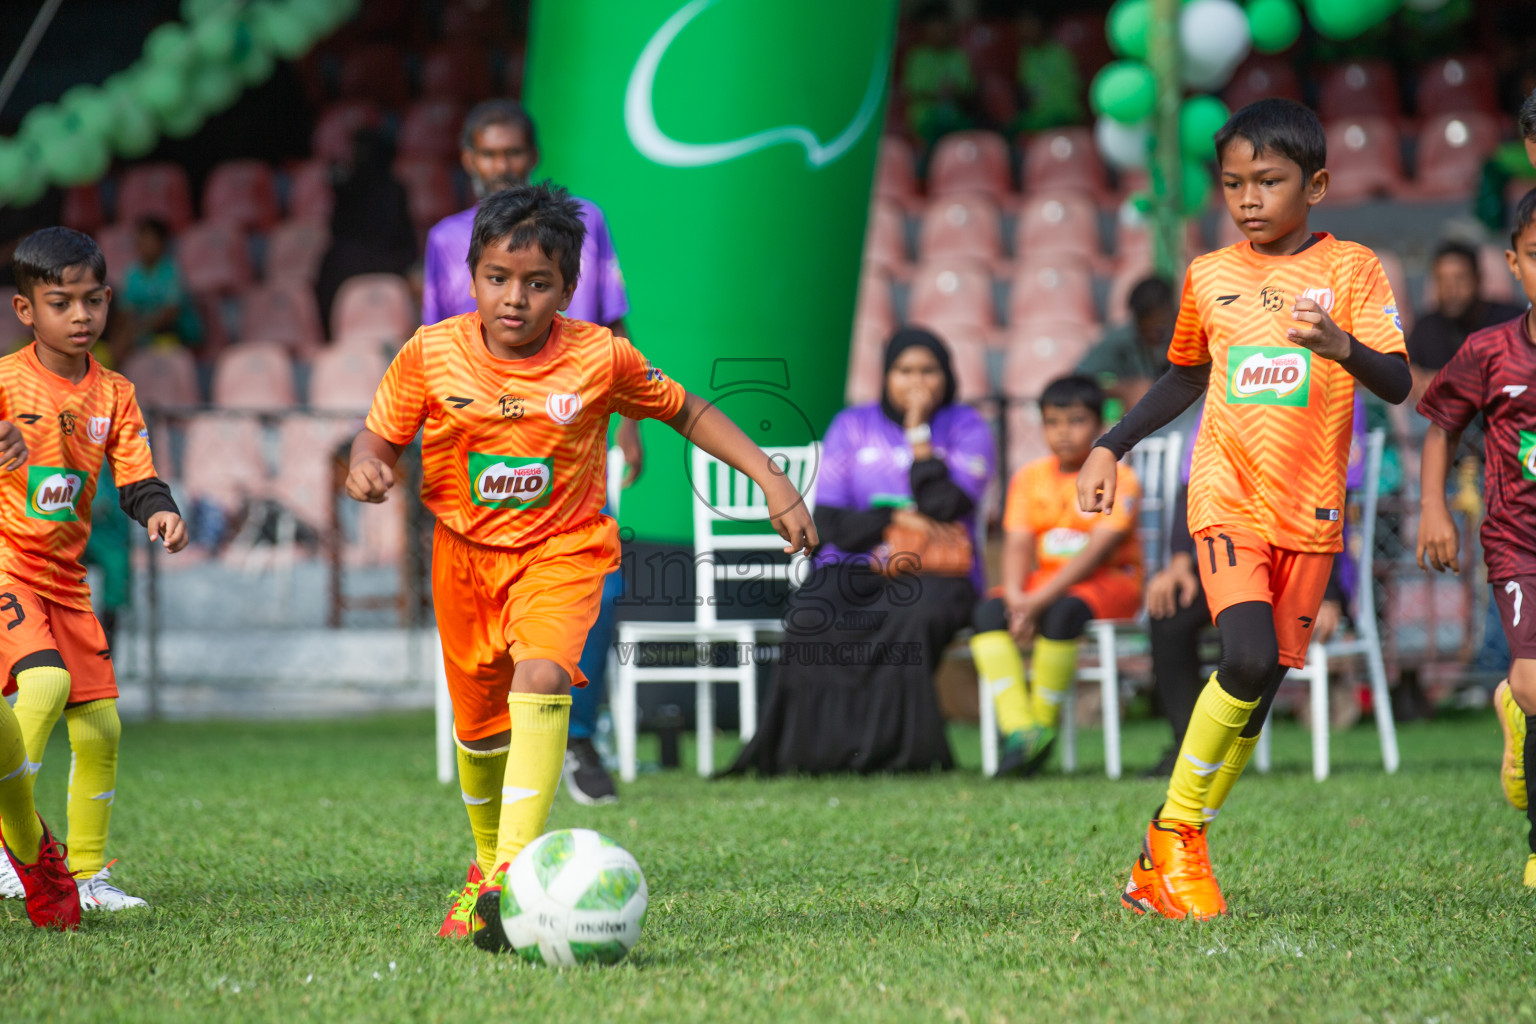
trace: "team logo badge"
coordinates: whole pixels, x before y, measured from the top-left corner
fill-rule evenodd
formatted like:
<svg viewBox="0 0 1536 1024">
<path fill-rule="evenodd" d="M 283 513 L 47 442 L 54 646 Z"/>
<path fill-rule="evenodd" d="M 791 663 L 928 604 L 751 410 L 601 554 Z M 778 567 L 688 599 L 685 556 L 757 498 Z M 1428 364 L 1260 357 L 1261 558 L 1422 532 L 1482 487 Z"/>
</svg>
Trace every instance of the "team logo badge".
<svg viewBox="0 0 1536 1024">
<path fill-rule="evenodd" d="M 1391 319 L 1395 328 L 1400 332 L 1403 330 L 1401 316 L 1397 304 L 1388 304 L 1383 307 L 1383 313 Z"/>
<path fill-rule="evenodd" d="M 551 419 L 558 423 L 567 424 L 572 423 L 582 409 L 582 401 L 579 393 L 552 393 L 547 396 L 546 403 L 546 410 Z"/>
<path fill-rule="evenodd" d="M 1291 406 L 1306 406 L 1309 399 L 1310 351 L 1296 348 L 1263 346 L 1231 346 L 1228 357 L 1229 372 L 1227 402 L 1234 404 L 1261 404 Z"/>
<path fill-rule="evenodd" d="M 1285 293 L 1278 287 L 1264 287 L 1258 295 L 1263 309 L 1273 313 L 1280 313 L 1285 307 Z"/>
<path fill-rule="evenodd" d="M 89 417 L 87 424 L 88 437 L 95 443 L 103 443 L 106 439 L 110 430 L 111 417 Z"/>
<path fill-rule="evenodd" d="M 648 364 L 645 371 L 645 377 L 648 382 L 657 382 L 665 380 L 665 375 L 660 369 Z"/>
<path fill-rule="evenodd" d="M 26 513 L 30 518 L 54 521 L 78 521 L 76 505 L 84 486 L 86 475 L 80 471 L 64 467 L 30 466 L 28 470 Z"/>
<path fill-rule="evenodd" d="M 470 452 L 468 456 L 468 471 L 472 502 L 478 506 L 497 509 L 523 509 L 548 507 L 553 481 L 553 460 L 549 458 L 531 458 Z"/>
<path fill-rule="evenodd" d="M 1331 313 L 1334 301 L 1334 294 L 1332 288 L 1311 288 L 1304 291 L 1302 297 L 1313 300 L 1322 308 L 1325 313 Z"/>
<path fill-rule="evenodd" d="M 1055 558 L 1071 558 L 1086 547 L 1089 541 L 1089 534 L 1085 531 L 1061 527 L 1047 530 L 1041 539 L 1041 550 L 1045 555 Z"/>
<path fill-rule="evenodd" d="M 1522 474 L 1525 479 L 1536 480 L 1536 432 L 1521 431 L 1519 435 L 1519 458 Z"/>
<path fill-rule="evenodd" d="M 77 424 L 78 418 L 77 414 L 69 410 L 59 412 L 58 416 L 61 432 L 65 436 L 73 436 Z"/>
<path fill-rule="evenodd" d="M 147 448 L 152 448 L 147 428 L 138 431 L 138 436 L 145 444 Z"/>
<path fill-rule="evenodd" d="M 504 419 L 511 420 L 517 420 L 523 417 L 525 411 L 524 400 L 521 396 L 503 395 L 498 400 L 500 411 Z"/>
</svg>

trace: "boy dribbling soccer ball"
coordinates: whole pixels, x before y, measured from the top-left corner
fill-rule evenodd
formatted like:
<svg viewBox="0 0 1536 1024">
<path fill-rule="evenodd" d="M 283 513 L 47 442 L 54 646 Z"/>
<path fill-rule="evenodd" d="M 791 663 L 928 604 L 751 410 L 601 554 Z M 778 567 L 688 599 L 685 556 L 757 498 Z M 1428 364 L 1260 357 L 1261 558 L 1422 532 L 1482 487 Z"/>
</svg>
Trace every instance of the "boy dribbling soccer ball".
<svg viewBox="0 0 1536 1024">
<path fill-rule="evenodd" d="M 1226 205 L 1247 240 L 1196 259 L 1189 268 L 1169 360 L 1174 366 L 1093 450 L 1079 475 L 1078 492 L 1084 511 L 1113 511 L 1118 457 L 1204 395 L 1204 419 L 1196 441 L 1188 493 L 1188 516 L 1204 591 L 1223 646 L 1218 669 L 1199 694 L 1162 807 L 1153 815 L 1121 900 L 1129 910 L 1204 920 L 1227 912 L 1209 860 L 1206 831 L 1249 759 L 1270 705 L 1288 667 L 1302 667 L 1336 552 L 1341 551 L 1346 472 L 1357 382 L 1393 405 L 1406 399 L 1412 383 L 1395 302 L 1381 266 L 1370 249 L 1308 229 L 1308 213 L 1328 190 L 1325 135 L 1315 113 L 1295 102 L 1268 98 L 1238 111 L 1214 137 Z"/>
<path fill-rule="evenodd" d="M 697 446 L 749 476 L 761 487 L 788 553 L 815 547 L 817 531 L 798 491 L 760 449 L 725 415 L 650 365 L 632 345 L 606 328 L 559 316 L 576 286 L 584 228 L 578 207 L 563 189 L 544 184 L 509 188 L 483 199 L 476 213 L 468 258 L 477 310 L 419 330 L 391 364 L 353 449 L 347 491 L 355 500 L 382 502 L 394 481 L 393 467 L 405 446 L 422 430 L 422 497 L 437 518 L 433 555 L 433 598 L 453 705 L 461 788 L 476 846 L 476 859 L 438 934 L 464 937 L 491 951 L 510 949 L 500 924 L 499 897 L 510 862 L 545 826 L 565 758 L 571 687 L 585 685 L 579 659 L 608 575 L 619 565 L 617 526 L 600 512 L 605 502 L 606 427 L 611 414 L 661 419 Z"/>
</svg>

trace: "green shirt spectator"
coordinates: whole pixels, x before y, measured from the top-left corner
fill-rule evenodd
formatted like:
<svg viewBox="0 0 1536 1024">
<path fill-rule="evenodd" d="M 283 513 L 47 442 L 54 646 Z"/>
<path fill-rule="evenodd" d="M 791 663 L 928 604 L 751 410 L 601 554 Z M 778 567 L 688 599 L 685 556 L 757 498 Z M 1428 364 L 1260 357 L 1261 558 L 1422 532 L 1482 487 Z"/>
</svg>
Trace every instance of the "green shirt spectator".
<svg viewBox="0 0 1536 1024">
<path fill-rule="evenodd" d="M 150 217 L 139 221 L 136 231 L 137 260 L 126 269 L 121 289 L 113 297 L 115 320 L 110 353 L 117 366 L 133 349 L 157 343 L 197 346 L 202 342 L 202 326 L 178 268 L 168 250 L 169 228 L 162 220 Z"/>
<path fill-rule="evenodd" d="M 1017 80 L 1024 105 L 1016 121 L 1015 130 L 1033 132 L 1051 128 L 1084 123 L 1086 119 L 1081 78 L 1074 56 L 1066 46 L 1046 35 L 1043 24 L 1037 16 L 1028 13 L 1020 21 L 1021 48 L 1017 68 Z"/>
<path fill-rule="evenodd" d="M 1077 367 L 1076 372 L 1099 381 L 1107 395 L 1120 401 L 1127 408 L 1135 404 L 1157 378 L 1168 370 L 1167 349 L 1172 336 L 1177 313 L 1173 289 L 1165 279 L 1154 276 L 1142 280 L 1132 290 L 1127 301 L 1132 320 L 1108 331 Z"/>
<path fill-rule="evenodd" d="M 921 41 L 909 50 L 902 66 L 900 85 L 906 100 L 908 123 L 916 133 L 929 142 L 948 132 L 972 127 L 970 110 L 977 86 L 968 55 L 958 44 L 948 12 L 943 4 L 931 4 L 918 14 L 916 19 L 921 32 Z"/>
</svg>

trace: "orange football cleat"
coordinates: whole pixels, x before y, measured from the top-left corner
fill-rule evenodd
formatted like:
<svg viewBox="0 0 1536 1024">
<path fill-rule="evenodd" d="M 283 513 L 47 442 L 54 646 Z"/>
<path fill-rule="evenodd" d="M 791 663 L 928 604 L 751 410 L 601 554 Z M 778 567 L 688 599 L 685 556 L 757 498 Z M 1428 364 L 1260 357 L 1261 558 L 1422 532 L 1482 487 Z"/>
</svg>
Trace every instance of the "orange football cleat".
<svg viewBox="0 0 1536 1024">
<path fill-rule="evenodd" d="M 1137 857 L 1133 864 L 1130 877 L 1121 895 L 1121 900 L 1125 908 L 1137 914 L 1143 914 L 1156 909 L 1152 896 L 1155 874 L 1152 863 L 1144 853 Z"/>
<path fill-rule="evenodd" d="M 483 880 L 483 874 L 477 864 L 471 864 L 464 887 L 452 894 L 454 902 L 439 931 L 439 937 L 469 938 L 476 929 L 474 908 Z"/>
<path fill-rule="evenodd" d="M 1226 914 L 1227 908 L 1210 864 L 1205 826 L 1179 821 L 1152 819 L 1144 843 L 1144 858 L 1152 864 L 1152 904 L 1165 917 L 1176 919 L 1192 917 L 1200 921 Z"/>
</svg>

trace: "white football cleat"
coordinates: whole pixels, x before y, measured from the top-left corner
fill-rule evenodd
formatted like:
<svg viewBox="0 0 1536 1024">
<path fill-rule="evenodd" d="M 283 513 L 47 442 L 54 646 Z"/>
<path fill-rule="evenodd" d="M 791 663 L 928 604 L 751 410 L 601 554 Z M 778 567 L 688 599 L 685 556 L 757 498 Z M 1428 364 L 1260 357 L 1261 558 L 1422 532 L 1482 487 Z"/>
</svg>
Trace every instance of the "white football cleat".
<svg viewBox="0 0 1536 1024">
<path fill-rule="evenodd" d="M 8 856 L 0 855 L 0 899 L 23 899 L 25 895 L 23 885 Z"/>
<path fill-rule="evenodd" d="M 80 905 L 83 912 L 100 911 L 116 911 L 149 906 L 144 899 L 131 896 L 109 882 L 111 864 L 110 863 L 95 874 L 87 878 L 76 878 L 79 893 Z"/>
</svg>

